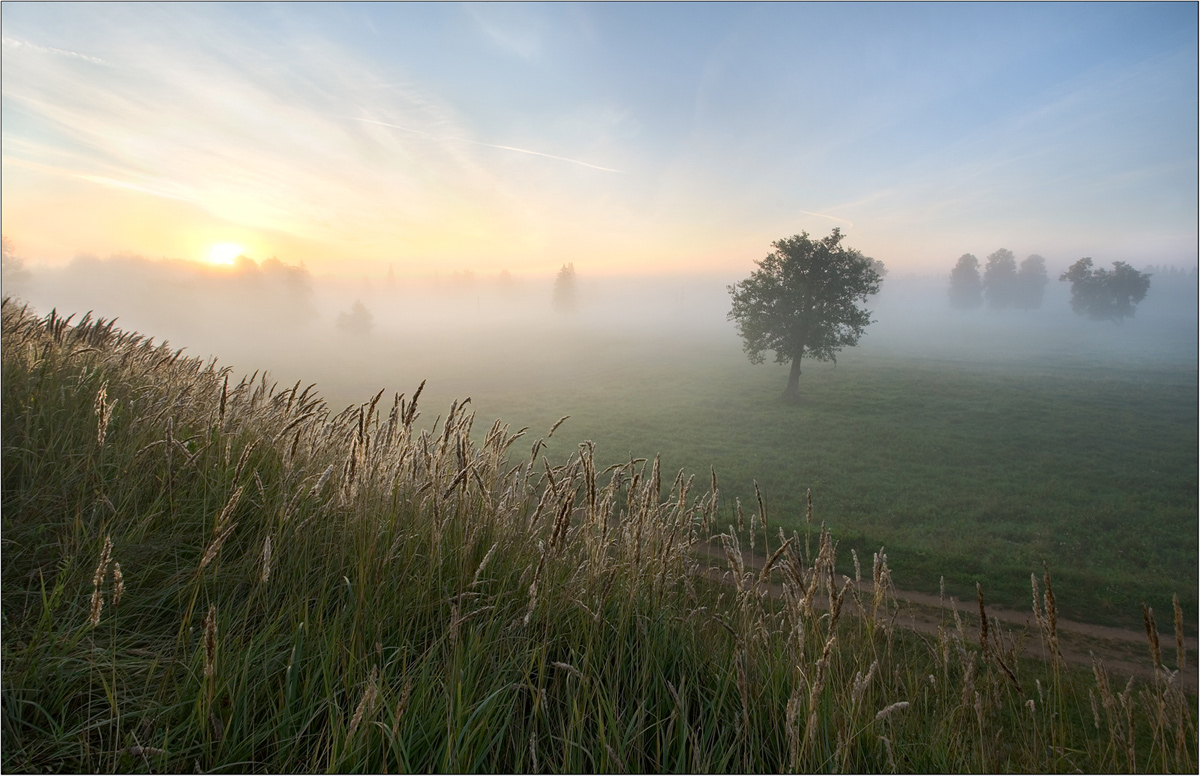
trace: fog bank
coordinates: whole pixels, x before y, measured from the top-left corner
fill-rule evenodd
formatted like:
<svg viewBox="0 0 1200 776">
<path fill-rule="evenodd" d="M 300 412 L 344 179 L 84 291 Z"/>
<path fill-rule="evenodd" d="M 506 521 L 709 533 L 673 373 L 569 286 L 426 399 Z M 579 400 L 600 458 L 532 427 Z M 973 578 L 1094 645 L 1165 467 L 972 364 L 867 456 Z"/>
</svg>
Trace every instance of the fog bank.
<svg viewBox="0 0 1200 776">
<path fill-rule="evenodd" d="M 228 269 L 190 262 L 118 256 L 105 259 L 80 257 L 60 269 L 30 268 L 13 291 L 42 314 L 52 310 L 120 319 L 118 324 L 247 372 L 265 368 L 283 382 L 314 381 L 331 400 L 355 401 L 382 388 L 409 391 L 426 378 L 437 395 L 479 395 L 490 390 L 519 390 L 523 383 L 566 386 L 578 381 L 637 379 L 647 367 L 710 357 L 751 366 L 730 356 L 742 347 L 729 313 L 728 286 L 741 277 L 696 274 L 633 278 L 576 276 L 571 303 L 557 304 L 554 278 L 457 275 L 421 280 L 365 278 L 356 281 L 314 276 L 305 269 L 271 259 L 258 263 L 244 258 Z M 1195 363 L 1197 351 L 1197 286 L 1195 269 L 1185 272 L 1158 271 L 1134 317 L 1118 324 L 1088 320 L 1075 314 L 1069 306 L 1070 287 L 1052 271 L 1041 310 L 952 310 L 947 297 L 948 276 L 887 276 L 880 293 L 866 304 L 875 317 L 855 351 L 863 357 L 882 353 L 957 362 L 1081 360 L 1103 365 L 1106 361 Z"/>
</svg>

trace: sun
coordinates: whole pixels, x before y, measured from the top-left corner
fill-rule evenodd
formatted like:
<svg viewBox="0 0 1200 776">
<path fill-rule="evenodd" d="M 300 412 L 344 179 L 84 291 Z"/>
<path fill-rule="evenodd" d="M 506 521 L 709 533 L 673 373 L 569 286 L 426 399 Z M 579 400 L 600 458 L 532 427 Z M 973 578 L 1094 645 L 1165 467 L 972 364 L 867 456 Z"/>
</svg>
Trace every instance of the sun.
<svg viewBox="0 0 1200 776">
<path fill-rule="evenodd" d="M 214 264 L 223 265 L 232 265 L 237 257 L 243 254 L 245 249 L 239 245 L 231 243 L 219 243 L 212 246 L 209 253 L 209 261 Z"/>
</svg>

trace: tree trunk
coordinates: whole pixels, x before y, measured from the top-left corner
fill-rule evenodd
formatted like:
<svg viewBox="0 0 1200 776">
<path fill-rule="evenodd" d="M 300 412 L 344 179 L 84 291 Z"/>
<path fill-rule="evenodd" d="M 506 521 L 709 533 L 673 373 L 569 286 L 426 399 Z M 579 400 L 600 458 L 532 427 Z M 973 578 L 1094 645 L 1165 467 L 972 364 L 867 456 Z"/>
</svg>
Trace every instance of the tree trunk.
<svg viewBox="0 0 1200 776">
<path fill-rule="evenodd" d="M 780 398 L 787 402 L 795 402 L 799 400 L 798 383 L 801 372 L 801 353 L 793 357 L 789 374 L 787 386 Z"/>
</svg>

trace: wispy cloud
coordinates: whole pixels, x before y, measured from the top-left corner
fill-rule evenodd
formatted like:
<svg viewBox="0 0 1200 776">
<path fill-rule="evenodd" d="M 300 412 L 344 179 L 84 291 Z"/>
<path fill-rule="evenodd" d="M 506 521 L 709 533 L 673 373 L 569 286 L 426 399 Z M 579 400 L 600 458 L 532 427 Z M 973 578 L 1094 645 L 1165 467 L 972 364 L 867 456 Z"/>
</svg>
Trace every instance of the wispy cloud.
<svg viewBox="0 0 1200 776">
<path fill-rule="evenodd" d="M 80 60 L 104 66 L 113 66 L 111 63 L 97 57 L 74 51 L 39 45 L 6 36 L 2 40 L 3 46 L 16 50 L 24 49 L 29 51 Z"/>
<path fill-rule="evenodd" d="M 427 95 L 392 87 L 380 93 L 369 70 L 327 45 L 308 68 L 301 66 L 284 75 L 237 66 L 253 56 L 233 38 L 198 40 L 170 51 L 147 41 L 127 41 L 113 57 L 127 66 L 100 76 L 30 58 L 48 47 L 6 44 L 5 100 L 22 113 L 21 133 L 5 122 L 6 157 L 94 182 L 197 203 L 218 216 L 239 223 L 344 243 L 350 234 L 359 240 L 409 239 L 467 211 L 495 211 L 504 185 L 481 161 L 464 154 L 458 137 L 465 134 L 449 110 Z M 357 132 L 328 117 L 366 106 L 399 119 L 393 126 L 421 126 L 415 139 Z M 13 143 L 9 154 L 10 140 L 41 135 L 59 138 L 56 143 Z M 87 66 L 101 63 L 97 58 L 73 57 Z"/>
<path fill-rule="evenodd" d="M 571 173 L 571 168 L 594 170 L 610 180 L 625 170 L 569 155 L 555 154 L 531 144 L 489 142 L 442 96 L 406 78 L 398 67 L 384 69 L 328 39 L 303 36 L 265 44 L 201 14 L 193 18 L 186 13 L 167 16 L 173 25 L 153 36 L 106 16 L 99 57 L 67 57 L 47 45 L 5 42 L 5 95 L 4 162 L 37 172 L 190 203 L 230 223 L 290 236 L 363 258 L 461 256 L 477 262 L 484 256 L 519 270 L 525 261 L 539 267 L 549 246 L 579 244 L 574 234 L 623 206 L 599 201 L 604 191 Z M 304 49 L 304 59 L 289 58 L 286 51 Z M 494 148 L 512 159 L 479 151 Z"/>
<path fill-rule="evenodd" d="M 454 141 L 480 146 L 506 150 L 548 158 L 602 171 L 620 173 L 624 173 L 624 171 L 597 165 L 583 161 L 532 150 L 505 145 L 495 144 L 461 138 L 448 138 Z M 346 117 L 354 120 L 364 122 L 429 136 L 433 134 L 424 131 L 370 119 L 355 117 Z"/>
<path fill-rule="evenodd" d="M 535 60 L 541 53 L 543 36 L 538 16 L 519 5 L 499 3 L 486 3 L 484 4 L 471 4 L 463 6 L 471 18 L 490 41 L 502 50 L 527 61 Z"/>
<path fill-rule="evenodd" d="M 95 174 L 82 173 L 73 169 L 43 164 L 9 156 L 4 156 L 4 163 L 54 176 L 78 179 L 110 187 L 124 189 L 167 199 L 171 199 L 201 204 L 192 199 L 161 187 L 149 186 L 142 183 Z"/>
<path fill-rule="evenodd" d="M 798 212 L 809 215 L 841 222 L 847 224 L 848 228 L 853 228 L 853 224 L 851 221 L 838 217 L 827 214 L 814 212 L 803 210 L 799 210 Z"/>
<path fill-rule="evenodd" d="M 530 6 L 356 6 L 350 15 L 323 5 L 153 4 L 5 5 L 3 147 L 8 202 L 33 195 L 7 186 L 55 176 L 109 188 L 96 196 L 146 202 L 114 188 L 163 199 L 149 209 L 202 210 L 214 220 L 289 236 L 327 254 L 485 265 L 544 267 L 585 250 L 612 262 L 717 260 L 796 222 L 847 228 L 882 257 L 930 261 L 932 236 L 971 230 L 1091 237 L 1116 222 L 1132 234 L 1171 232 L 1195 240 L 1195 44 L 1138 59 L 1116 28 L 1096 39 L 1120 50 L 1082 59 L 1057 53 L 1063 36 L 1039 26 L 1033 61 L 1015 55 L 1009 38 L 998 33 L 963 42 L 961 25 L 921 26 L 931 45 L 915 62 L 902 59 L 913 42 L 880 21 L 798 53 L 779 20 L 806 18 L 813 6 L 709 7 L 684 14 L 677 6 Z M 1024 10 L 991 10 L 1015 28 Z M 957 62 L 982 45 L 986 61 Z M 845 12 L 833 4 L 818 14 L 838 19 Z M 703 74 L 704 50 L 720 48 Z M 692 111 L 689 96 L 699 90 L 703 105 Z M 904 16 L 901 6 L 878 15 Z"/>
</svg>

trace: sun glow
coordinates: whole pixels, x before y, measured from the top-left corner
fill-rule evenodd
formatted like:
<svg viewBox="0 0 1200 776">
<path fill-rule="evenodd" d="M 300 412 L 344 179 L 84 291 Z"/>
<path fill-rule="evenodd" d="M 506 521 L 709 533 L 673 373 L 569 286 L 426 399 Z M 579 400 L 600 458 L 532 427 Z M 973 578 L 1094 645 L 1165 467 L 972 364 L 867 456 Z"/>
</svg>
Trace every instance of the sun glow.
<svg viewBox="0 0 1200 776">
<path fill-rule="evenodd" d="M 244 248 L 239 245 L 231 243 L 220 243 L 212 246 L 209 253 L 209 261 L 214 264 L 223 265 L 232 265 L 237 257 L 244 253 Z"/>
</svg>

